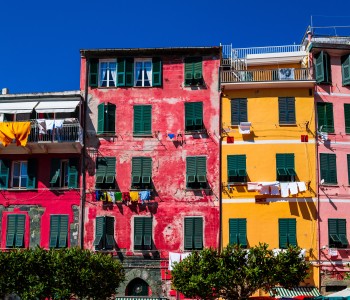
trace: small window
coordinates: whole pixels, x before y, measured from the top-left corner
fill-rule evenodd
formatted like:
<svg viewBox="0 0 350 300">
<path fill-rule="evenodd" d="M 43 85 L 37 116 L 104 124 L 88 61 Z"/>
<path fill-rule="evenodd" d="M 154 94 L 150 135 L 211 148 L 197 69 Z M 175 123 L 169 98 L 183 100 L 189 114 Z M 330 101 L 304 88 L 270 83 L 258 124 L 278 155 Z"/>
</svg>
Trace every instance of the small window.
<svg viewBox="0 0 350 300">
<path fill-rule="evenodd" d="M 7 218 L 7 223 L 6 244 L 6 248 L 23 248 L 24 246 L 25 223 L 26 218 L 27 217 L 23 214 L 10 214 Z"/>
<path fill-rule="evenodd" d="M 133 135 L 136 136 L 142 136 L 146 135 L 148 136 L 152 134 L 152 106 L 150 105 L 134 105 L 134 122 Z"/>
<path fill-rule="evenodd" d="M 203 102 L 191 102 L 189 103 L 185 103 L 185 131 L 188 132 L 197 131 L 201 131 L 204 129 L 203 118 Z"/>
<path fill-rule="evenodd" d="M 137 250 L 151 250 L 152 248 L 152 218 L 150 217 L 135 217 L 134 220 L 134 249 Z"/>
<path fill-rule="evenodd" d="M 115 87 L 116 85 L 116 71 L 117 65 L 116 60 L 100 60 L 99 63 L 99 86 L 102 87 Z"/>
<path fill-rule="evenodd" d="M 50 181 L 51 187 L 64 188 L 78 188 L 78 158 L 65 159 L 61 159 L 53 158 L 51 161 L 51 170 Z"/>
<path fill-rule="evenodd" d="M 336 158 L 336 154 L 331 154 L 321 153 L 320 156 L 320 180 L 323 180 L 324 184 L 337 184 L 337 177 Z"/>
<path fill-rule="evenodd" d="M 333 110 L 333 104 L 331 103 L 317 103 L 317 112 L 318 130 L 322 132 L 333 133 L 334 133 L 334 129 Z"/>
<path fill-rule="evenodd" d="M 279 124 L 284 125 L 290 124 L 294 125 L 296 123 L 295 108 L 295 98 L 293 97 L 286 97 L 282 98 L 279 98 Z"/>
<path fill-rule="evenodd" d="M 187 250 L 199 250 L 203 249 L 203 218 L 201 217 L 186 217 L 184 220 L 184 249 Z"/>
<path fill-rule="evenodd" d="M 50 220 L 50 245 L 49 243 L 50 248 L 63 248 L 67 247 L 68 239 L 68 215 L 51 215 Z"/>
<path fill-rule="evenodd" d="M 294 158 L 294 154 L 276 154 L 276 165 L 277 181 L 286 182 L 295 181 L 296 171 L 295 173 Z"/>
<path fill-rule="evenodd" d="M 97 157 L 96 162 L 96 188 L 105 189 L 111 188 L 113 189 L 115 188 L 116 166 L 116 157 Z"/>
<path fill-rule="evenodd" d="M 95 236 L 94 245 L 96 250 L 113 250 L 115 245 L 114 232 L 114 217 L 104 216 L 100 216 L 102 217 L 96 217 L 95 228 Z"/>
<path fill-rule="evenodd" d="M 8 160 L 0 160 L 0 189 L 3 190 L 7 189 L 8 187 L 9 180 L 10 164 L 11 162 Z"/>
<path fill-rule="evenodd" d="M 27 161 L 14 161 L 12 167 L 12 188 L 26 188 L 27 186 Z"/>
<path fill-rule="evenodd" d="M 231 102 L 231 125 L 238 125 L 242 122 L 246 122 L 248 121 L 247 114 L 247 99 L 245 98 L 238 98 L 236 99 L 232 99 Z"/>
<path fill-rule="evenodd" d="M 97 130 L 97 134 L 115 134 L 115 128 L 116 110 L 116 106 L 113 104 L 109 103 L 105 104 L 106 103 L 102 103 L 98 105 L 98 119 Z"/>
<path fill-rule="evenodd" d="M 345 86 L 349 86 L 350 84 L 350 54 L 347 54 L 341 58 L 342 70 L 342 85 Z"/>
<path fill-rule="evenodd" d="M 247 222 L 245 218 L 232 218 L 234 219 L 229 219 L 229 243 L 232 244 L 238 244 L 245 248 L 247 247 L 247 230 L 246 225 L 247 227 Z"/>
<path fill-rule="evenodd" d="M 315 56 L 315 67 L 316 79 L 316 83 L 321 84 L 330 84 L 331 82 L 331 72 L 330 59 L 329 54 L 323 51 L 322 51 L 316 55 Z"/>
<path fill-rule="evenodd" d="M 328 219 L 328 227 L 329 243 L 329 247 L 338 248 L 347 248 L 348 244 L 346 229 L 346 219 Z"/>
<path fill-rule="evenodd" d="M 133 157 L 132 160 L 132 176 L 131 185 L 131 189 L 150 189 L 152 186 L 152 159 L 149 157 Z"/>
<path fill-rule="evenodd" d="M 284 249 L 288 248 L 288 246 L 297 246 L 296 233 L 296 219 L 279 219 L 279 248 Z"/>
<path fill-rule="evenodd" d="M 207 179 L 206 177 L 207 173 L 206 168 L 207 170 L 206 163 L 206 157 L 202 156 L 196 156 L 194 157 L 187 157 L 186 160 L 186 187 L 190 189 L 198 189 L 207 188 Z"/>
<path fill-rule="evenodd" d="M 246 169 L 246 155 L 228 155 L 227 158 L 227 162 L 228 182 L 246 182 L 246 178 L 247 174 Z"/>
<path fill-rule="evenodd" d="M 134 62 L 135 68 L 135 79 L 134 86 L 141 87 L 148 87 L 152 86 L 152 60 L 150 59 L 135 59 L 135 64 Z"/>
<path fill-rule="evenodd" d="M 350 104 L 346 103 L 345 105 L 344 103 L 344 110 L 345 126 L 345 130 L 346 134 L 350 134 Z"/>
<path fill-rule="evenodd" d="M 185 86 L 198 85 L 203 85 L 204 83 L 202 71 L 202 57 L 190 57 L 185 59 L 185 68 L 184 66 L 185 72 Z"/>
</svg>

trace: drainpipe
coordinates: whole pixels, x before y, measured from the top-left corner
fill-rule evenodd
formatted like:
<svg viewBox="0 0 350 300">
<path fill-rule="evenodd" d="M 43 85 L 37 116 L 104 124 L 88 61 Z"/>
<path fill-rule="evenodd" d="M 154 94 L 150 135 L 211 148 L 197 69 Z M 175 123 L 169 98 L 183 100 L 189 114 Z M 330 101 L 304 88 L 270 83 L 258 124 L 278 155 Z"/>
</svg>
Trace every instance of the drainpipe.
<svg viewBox="0 0 350 300">
<path fill-rule="evenodd" d="M 84 247 L 84 220 L 85 210 L 86 188 L 86 173 L 85 169 L 86 153 L 86 131 L 88 100 L 88 77 L 90 64 L 87 58 L 86 57 L 85 70 L 85 76 L 84 99 L 83 128 L 83 137 L 82 162 L 81 166 L 82 178 L 82 188 L 80 208 L 81 213 L 80 218 L 80 246 L 82 250 Z"/>
</svg>

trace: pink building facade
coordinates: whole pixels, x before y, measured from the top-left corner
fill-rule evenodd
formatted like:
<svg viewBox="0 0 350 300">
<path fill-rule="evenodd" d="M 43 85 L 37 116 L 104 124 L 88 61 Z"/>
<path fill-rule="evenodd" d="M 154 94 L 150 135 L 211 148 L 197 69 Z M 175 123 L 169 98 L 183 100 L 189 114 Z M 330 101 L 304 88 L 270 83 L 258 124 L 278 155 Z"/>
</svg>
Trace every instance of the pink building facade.
<svg viewBox="0 0 350 300">
<path fill-rule="evenodd" d="M 219 153 L 220 145 L 218 71 L 220 60 L 220 47 L 197 47 L 191 48 L 118 49 L 96 50 L 81 50 L 81 89 L 87 102 L 86 121 L 86 198 L 83 215 L 84 221 L 84 248 L 113 254 L 123 262 L 126 272 L 126 280 L 118 291 L 118 295 L 170 297 L 171 289 L 169 258 L 178 258 L 193 250 L 219 246 L 219 212 L 220 186 Z"/>
</svg>

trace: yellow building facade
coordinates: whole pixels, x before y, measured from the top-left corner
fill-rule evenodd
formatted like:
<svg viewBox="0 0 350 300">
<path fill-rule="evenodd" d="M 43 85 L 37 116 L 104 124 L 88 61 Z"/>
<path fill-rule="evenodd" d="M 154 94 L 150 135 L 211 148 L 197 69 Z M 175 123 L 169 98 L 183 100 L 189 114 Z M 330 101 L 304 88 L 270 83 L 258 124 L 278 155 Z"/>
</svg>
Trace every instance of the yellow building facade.
<svg viewBox="0 0 350 300">
<path fill-rule="evenodd" d="M 222 247 L 230 243 L 239 243 L 248 248 L 263 242 L 269 244 L 270 248 L 275 250 L 286 248 L 289 244 L 301 246 L 306 259 L 313 263 L 309 279 L 304 283 L 318 287 L 318 273 L 317 206 L 316 175 L 315 113 L 313 89 L 314 86 L 305 51 L 295 46 L 287 46 L 273 50 L 267 48 L 235 49 L 224 48 L 221 71 L 221 98 L 222 148 L 221 152 L 222 188 Z M 235 55 L 227 55 L 231 50 Z"/>
</svg>

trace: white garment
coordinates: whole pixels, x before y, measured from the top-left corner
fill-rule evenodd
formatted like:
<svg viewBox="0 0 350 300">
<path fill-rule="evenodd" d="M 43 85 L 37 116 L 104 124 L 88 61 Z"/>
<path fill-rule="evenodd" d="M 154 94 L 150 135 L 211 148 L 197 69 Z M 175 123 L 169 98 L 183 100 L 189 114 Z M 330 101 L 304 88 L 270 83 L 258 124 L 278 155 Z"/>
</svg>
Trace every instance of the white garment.
<svg viewBox="0 0 350 300">
<path fill-rule="evenodd" d="M 300 192 L 302 192 L 306 191 L 306 187 L 305 182 L 297 182 L 297 185 Z"/>
<path fill-rule="evenodd" d="M 62 119 L 56 119 L 55 121 L 54 119 L 54 124 L 55 128 L 62 128 L 63 126 L 63 124 L 64 120 Z"/>
<path fill-rule="evenodd" d="M 277 185 L 273 185 L 269 188 L 271 188 L 271 195 L 280 195 L 279 184 L 275 184 Z"/>
<path fill-rule="evenodd" d="M 328 255 L 333 256 L 338 256 L 338 254 L 337 249 L 333 248 L 329 248 L 328 251 Z"/>
<path fill-rule="evenodd" d="M 45 120 L 46 130 L 53 130 L 54 126 L 54 120 Z"/>
<path fill-rule="evenodd" d="M 306 249 L 301 249 L 299 256 L 300 257 L 304 258 L 306 254 Z"/>
<path fill-rule="evenodd" d="M 298 190 L 297 183 L 295 182 L 290 182 L 288 185 L 290 192 L 291 195 L 295 195 L 298 194 Z"/>
<path fill-rule="evenodd" d="M 46 134 L 46 126 L 45 119 L 37 119 L 38 126 L 39 132 L 39 134 Z"/>
<path fill-rule="evenodd" d="M 181 259 L 181 255 L 182 254 L 178 253 L 169 252 L 169 261 L 168 270 L 173 270 L 173 265 L 175 262 L 179 263 Z"/>
<path fill-rule="evenodd" d="M 181 260 L 185 259 L 187 256 L 191 255 L 191 252 L 185 252 L 187 253 L 182 253 L 181 256 Z"/>
<path fill-rule="evenodd" d="M 276 256 L 281 252 L 281 249 L 272 249 L 273 255 Z"/>
<path fill-rule="evenodd" d="M 247 190 L 250 191 L 256 191 L 260 190 L 261 186 L 260 188 L 258 183 L 250 182 L 248 182 L 247 186 Z"/>
<path fill-rule="evenodd" d="M 260 194 L 265 194 L 263 195 L 270 194 L 270 191 L 269 186 L 262 186 L 260 190 Z"/>
<path fill-rule="evenodd" d="M 288 183 L 286 182 L 282 182 L 280 183 L 281 191 L 281 196 L 283 197 L 287 197 L 289 196 L 289 192 Z"/>
</svg>

